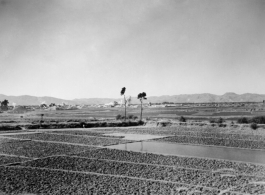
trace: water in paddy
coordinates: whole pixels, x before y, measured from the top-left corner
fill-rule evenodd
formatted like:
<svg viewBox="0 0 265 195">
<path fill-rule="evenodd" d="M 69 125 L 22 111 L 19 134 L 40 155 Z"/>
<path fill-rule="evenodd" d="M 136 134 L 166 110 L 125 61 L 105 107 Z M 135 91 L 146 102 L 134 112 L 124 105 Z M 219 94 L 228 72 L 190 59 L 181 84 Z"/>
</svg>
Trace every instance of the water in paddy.
<svg viewBox="0 0 265 195">
<path fill-rule="evenodd" d="M 201 146 L 166 143 L 156 142 L 151 142 L 141 141 L 143 142 L 138 142 L 109 146 L 108 148 L 118 149 L 132 151 L 138 151 L 152 153 L 156 153 L 174 155 L 192 156 L 197 157 L 213 158 L 229 160 L 235 161 L 239 161 L 265 164 L 265 151 L 260 150 L 240 149 L 234 148 Z"/>
</svg>

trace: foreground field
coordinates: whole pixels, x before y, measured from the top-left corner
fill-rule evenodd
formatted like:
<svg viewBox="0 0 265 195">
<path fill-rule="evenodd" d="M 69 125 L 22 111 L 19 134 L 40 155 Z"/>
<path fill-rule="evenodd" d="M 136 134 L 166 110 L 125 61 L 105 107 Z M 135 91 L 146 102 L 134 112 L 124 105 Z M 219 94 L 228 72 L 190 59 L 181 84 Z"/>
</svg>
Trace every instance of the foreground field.
<svg viewBox="0 0 265 195">
<path fill-rule="evenodd" d="M 239 145 L 234 147 L 245 147 L 250 142 L 259 142 L 258 147 L 264 141 L 264 137 L 250 134 L 237 134 L 222 130 L 194 127 L 190 128 L 184 127 L 165 128 L 112 128 L 68 130 L 44 130 L 38 132 L 13 133 L 0 135 L 0 193 L 9 194 L 29 193 L 38 194 L 188 194 L 214 195 L 223 194 L 229 195 L 248 194 L 265 194 L 265 164 L 256 164 L 244 162 L 235 162 L 219 159 L 212 159 L 183 156 L 176 156 L 128 151 L 104 148 L 109 145 L 133 142 L 133 140 L 125 140 L 122 136 L 116 137 L 108 134 L 112 133 L 133 133 L 170 136 L 155 141 L 164 142 L 176 142 L 176 137 L 180 137 L 185 143 L 192 144 L 189 140 L 198 139 L 211 139 L 214 146 L 220 144 L 217 140 L 221 139 L 231 143 L 245 143 L 245 145 Z M 103 134 L 107 132 L 108 136 Z"/>
</svg>

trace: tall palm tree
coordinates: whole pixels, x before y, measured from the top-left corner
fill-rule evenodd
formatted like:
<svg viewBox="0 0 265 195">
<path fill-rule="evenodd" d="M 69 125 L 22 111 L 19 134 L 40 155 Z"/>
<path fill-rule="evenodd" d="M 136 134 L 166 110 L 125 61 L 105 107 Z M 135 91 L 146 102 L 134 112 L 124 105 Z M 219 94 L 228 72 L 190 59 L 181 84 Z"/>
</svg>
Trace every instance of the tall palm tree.
<svg viewBox="0 0 265 195">
<path fill-rule="evenodd" d="M 123 94 L 124 98 L 125 112 L 125 122 L 126 120 L 126 103 L 125 92 L 126 88 L 124 86 L 121 91 L 121 97 Z"/>
<path fill-rule="evenodd" d="M 141 110 L 140 121 L 142 121 L 142 109 L 143 111 L 142 104 L 143 100 L 144 100 L 148 99 L 146 97 L 146 93 L 144 92 L 140 93 L 139 93 L 137 98 L 140 100 L 141 104 Z"/>
</svg>

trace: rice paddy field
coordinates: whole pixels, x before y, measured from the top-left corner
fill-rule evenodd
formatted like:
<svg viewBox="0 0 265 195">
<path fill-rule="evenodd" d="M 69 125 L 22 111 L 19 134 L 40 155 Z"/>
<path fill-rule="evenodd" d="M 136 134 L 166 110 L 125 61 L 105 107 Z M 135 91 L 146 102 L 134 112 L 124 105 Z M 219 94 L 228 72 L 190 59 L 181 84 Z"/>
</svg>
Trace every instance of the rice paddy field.
<svg viewBox="0 0 265 195">
<path fill-rule="evenodd" d="M 251 153 L 260 152 L 265 154 L 264 135 L 258 132 L 248 131 L 232 131 L 228 128 L 191 126 L 157 127 L 141 127 L 97 128 L 57 129 L 42 129 L 20 132 L 8 132 L 0 134 L 0 194 L 151 194 L 177 194 L 216 195 L 223 194 L 230 195 L 265 194 L 265 159 L 259 163 L 254 163 L 247 160 L 243 161 L 230 160 L 219 157 L 208 158 L 185 155 L 170 155 L 164 152 L 133 151 L 127 148 L 130 144 L 145 142 L 172 144 L 213 148 L 242 150 Z M 118 149 L 112 148 L 122 145 L 126 148 Z"/>
<path fill-rule="evenodd" d="M 46 120 L 52 120 L 56 121 L 65 120 L 86 120 L 95 118 L 99 119 L 103 118 L 106 119 L 115 119 L 118 114 L 124 116 L 124 108 L 120 107 L 108 108 L 100 107 L 102 108 L 92 107 L 87 107 L 83 109 L 73 110 L 38 110 L 26 112 L 16 113 L 8 112 L 0 113 L 0 121 L 12 120 L 15 121 L 27 122 L 33 120 L 40 119 L 42 114 L 44 114 L 43 119 Z M 176 119 L 182 116 L 186 116 L 186 118 L 195 119 L 206 120 L 210 118 L 223 117 L 228 119 L 232 119 L 244 116 L 248 117 L 255 116 L 265 115 L 263 107 L 261 111 L 249 111 L 252 109 L 246 108 L 235 108 L 223 107 L 213 108 L 193 107 L 189 108 L 171 107 L 144 107 L 143 114 L 143 118 L 167 118 Z M 140 108 L 127 107 L 127 116 L 132 115 L 140 117 Z"/>
</svg>

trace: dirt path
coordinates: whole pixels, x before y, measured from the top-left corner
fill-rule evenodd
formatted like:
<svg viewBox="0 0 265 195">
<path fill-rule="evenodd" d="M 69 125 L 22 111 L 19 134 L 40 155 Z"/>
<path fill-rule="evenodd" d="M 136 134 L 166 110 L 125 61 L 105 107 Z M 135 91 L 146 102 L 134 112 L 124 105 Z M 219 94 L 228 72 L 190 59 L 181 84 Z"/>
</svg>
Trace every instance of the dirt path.
<svg viewBox="0 0 265 195">
<path fill-rule="evenodd" d="M 0 135 L 0 139 L 1 137 L 4 138 L 18 140 L 34 141 L 35 142 L 51 143 L 65 144 L 70 145 L 83 146 L 94 147 L 105 148 L 104 146 L 94 145 L 81 144 L 77 143 L 62 142 L 56 141 L 41 140 L 29 139 L 25 139 L 13 137 L 4 136 Z"/>
<path fill-rule="evenodd" d="M 0 134 L 0 138 L 2 136 L 11 135 L 15 135 L 28 134 L 34 134 L 39 133 L 41 132 L 37 132 L 33 131 L 35 132 L 22 132 L 10 133 L 6 133 Z"/>
<path fill-rule="evenodd" d="M 121 139 L 123 138 L 115 137 L 111 137 L 103 136 L 99 136 L 85 135 L 77 135 L 73 134 L 61 133 L 55 133 L 51 132 L 53 133 L 41 132 L 44 133 L 54 135 L 65 135 L 79 137 L 91 137 L 102 138 L 109 139 L 113 139 L 118 140 L 116 139 Z"/>
<path fill-rule="evenodd" d="M 0 153 L 0 156 L 6 156 L 13 157 L 17 157 L 29 159 L 36 159 L 38 158 L 34 158 L 23 156 L 21 156 L 9 154 Z"/>
</svg>

